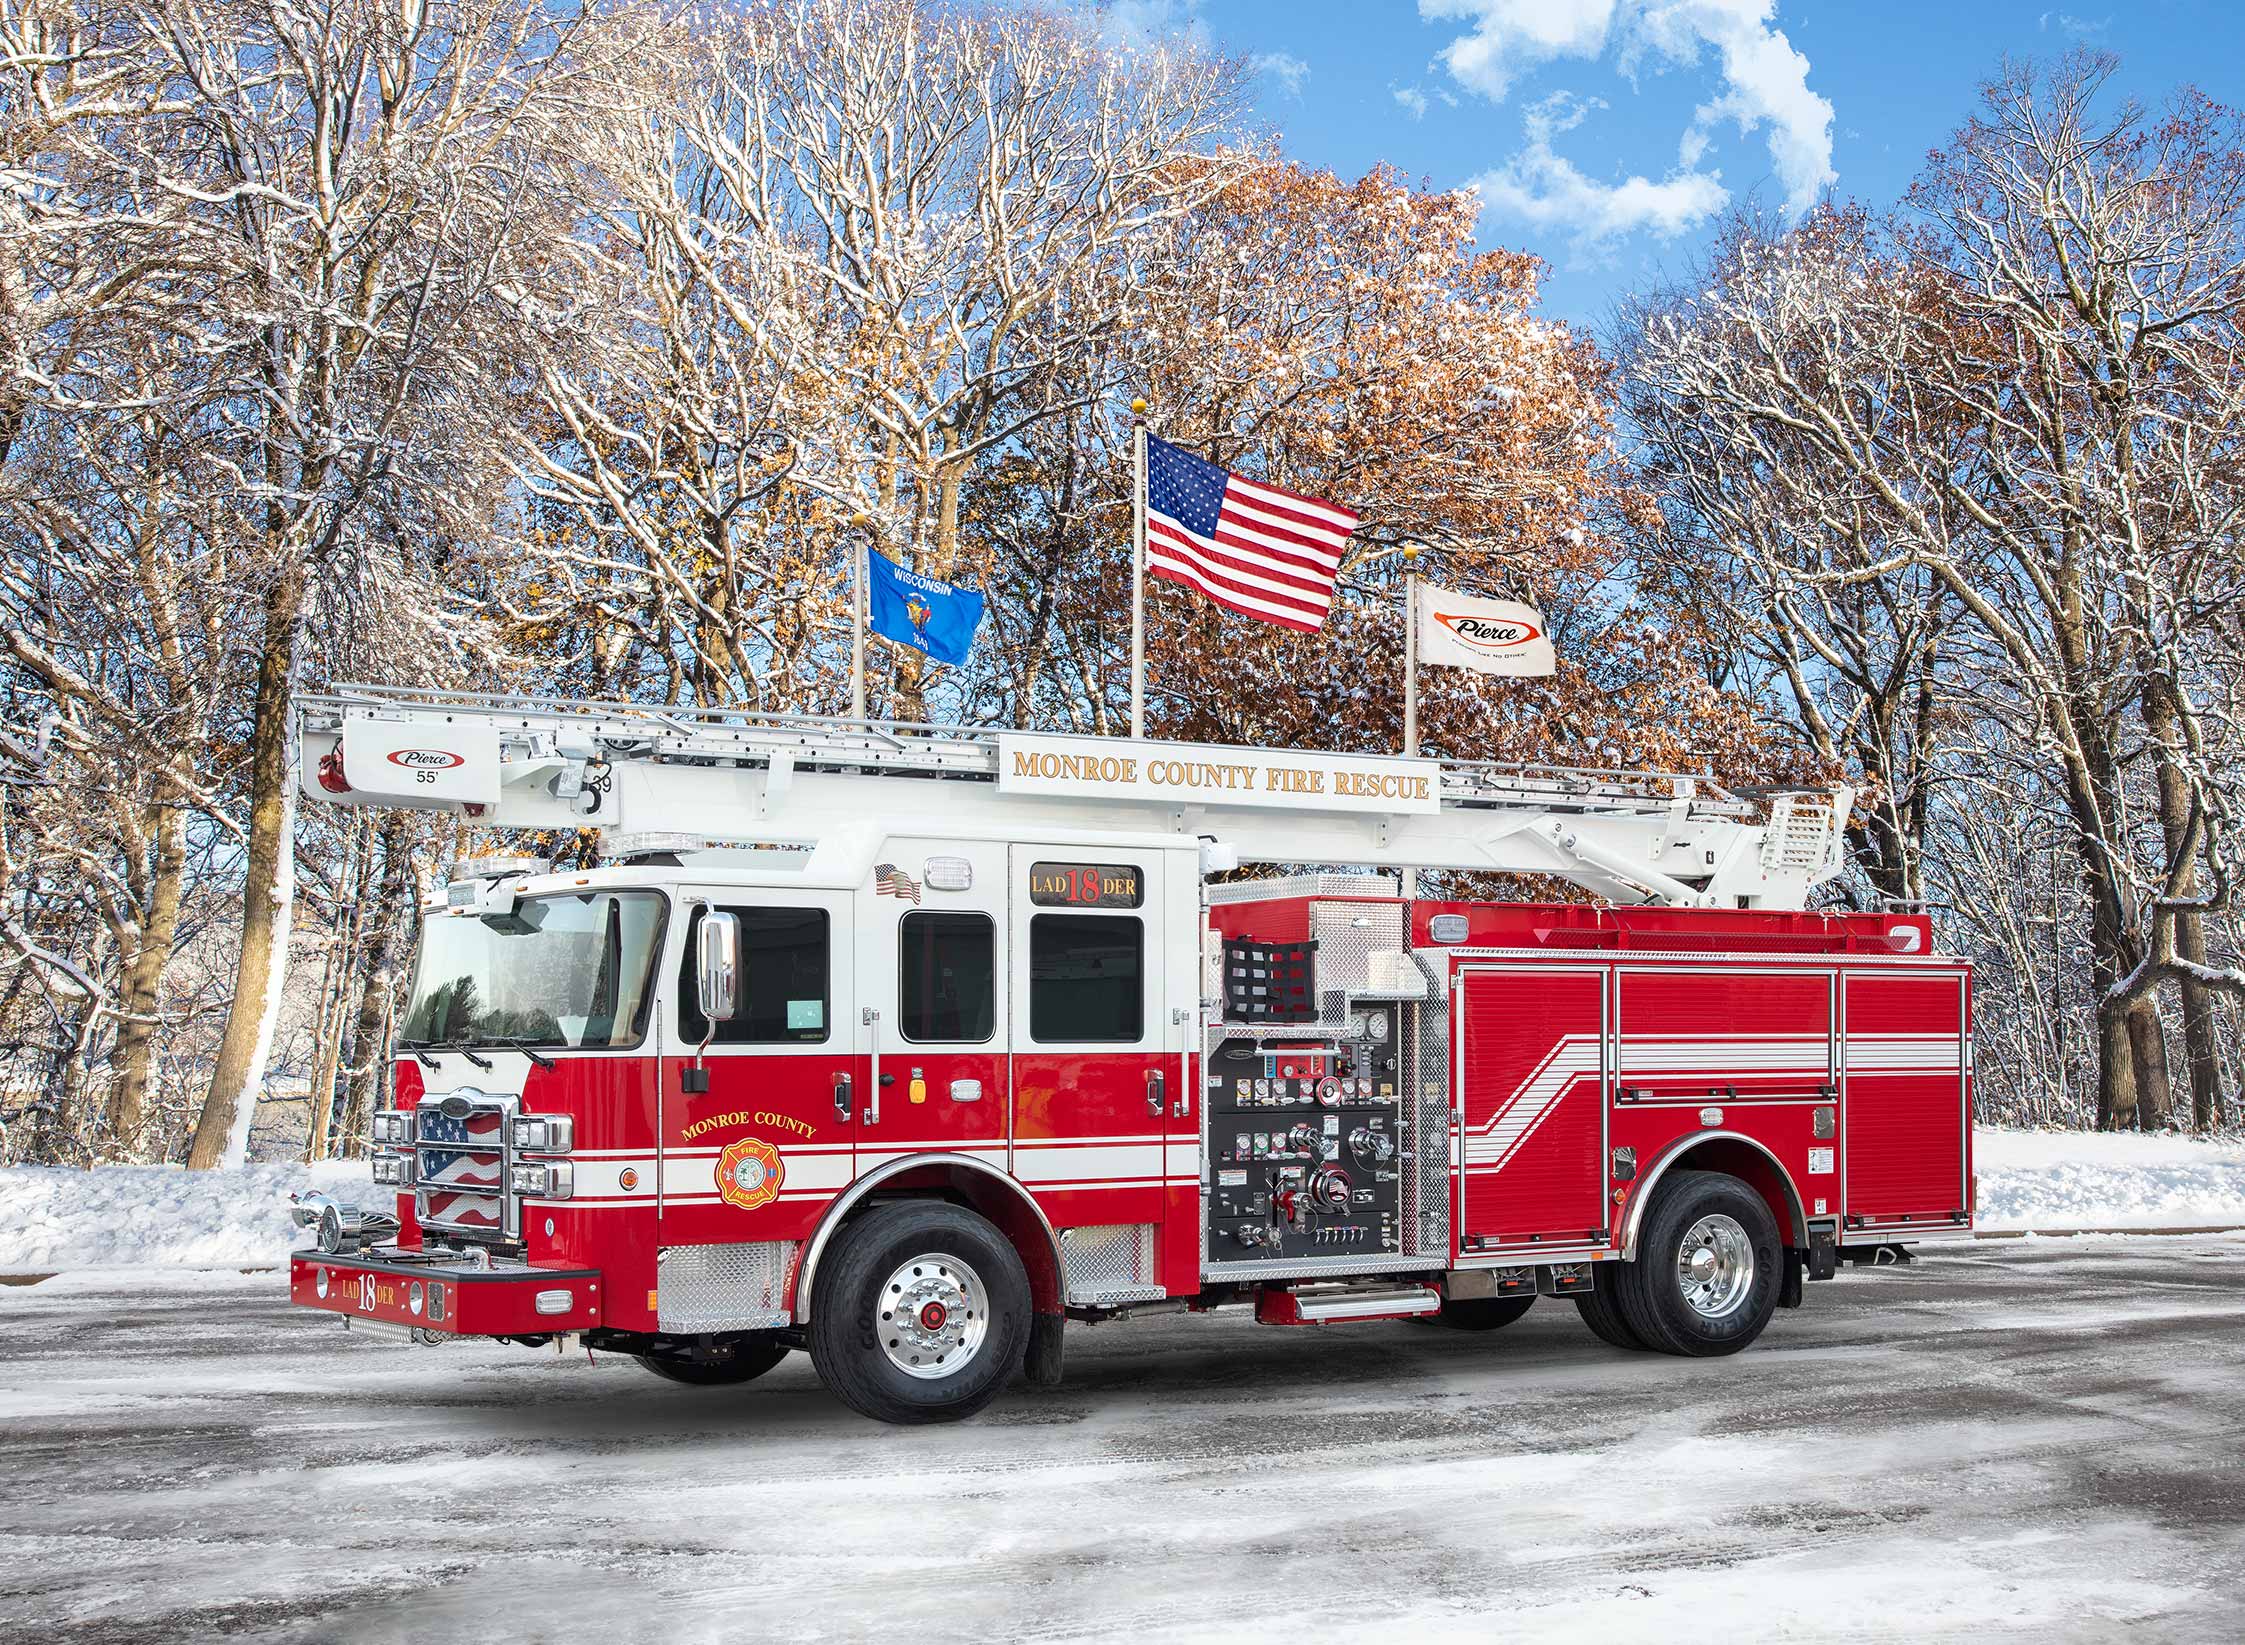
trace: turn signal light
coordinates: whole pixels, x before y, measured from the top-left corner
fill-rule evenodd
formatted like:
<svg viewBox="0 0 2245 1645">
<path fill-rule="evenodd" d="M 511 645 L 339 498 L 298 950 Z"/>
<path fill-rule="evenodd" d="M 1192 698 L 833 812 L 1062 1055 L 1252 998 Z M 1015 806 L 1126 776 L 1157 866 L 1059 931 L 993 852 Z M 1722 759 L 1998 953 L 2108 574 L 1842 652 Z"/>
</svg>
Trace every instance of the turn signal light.
<svg viewBox="0 0 2245 1645">
<path fill-rule="evenodd" d="M 515 1193 L 533 1198 L 565 1200 L 573 1196 L 573 1166 L 565 1162 L 518 1164 L 510 1168 L 510 1185 Z"/>
<path fill-rule="evenodd" d="M 412 1115 L 407 1111 L 388 1110 L 375 1112 L 370 1119 L 370 1140 L 377 1144 L 401 1145 L 410 1142 Z"/>
<path fill-rule="evenodd" d="M 566 1116 L 516 1117 L 511 1123 L 510 1142 L 516 1151 L 564 1153 L 573 1148 L 573 1118 Z"/>
</svg>

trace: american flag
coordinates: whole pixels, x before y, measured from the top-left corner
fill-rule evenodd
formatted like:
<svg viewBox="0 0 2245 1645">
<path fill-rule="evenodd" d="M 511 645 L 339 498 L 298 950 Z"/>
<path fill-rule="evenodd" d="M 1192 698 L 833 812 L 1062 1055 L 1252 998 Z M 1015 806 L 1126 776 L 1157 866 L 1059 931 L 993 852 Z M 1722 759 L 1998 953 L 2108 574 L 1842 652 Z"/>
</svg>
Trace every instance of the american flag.
<svg viewBox="0 0 2245 1645">
<path fill-rule="evenodd" d="M 1321 629 L 1330 609 L 1341 557 L 1358 517 L 1352 510 L 1245 479 L 1164 441 L 1147 436 L 1147 570 L 1195 588 L 1228 610 L 1311 633 Z"/>
<path fill-rule="evenodd" d="M 921 902 L 921 894 L 918 882 L 892 864 L 882 863 L 876 866 L 874 873 L 876 895 L 890 895 L 909 900 L 916 906 Z"/>
</svg>

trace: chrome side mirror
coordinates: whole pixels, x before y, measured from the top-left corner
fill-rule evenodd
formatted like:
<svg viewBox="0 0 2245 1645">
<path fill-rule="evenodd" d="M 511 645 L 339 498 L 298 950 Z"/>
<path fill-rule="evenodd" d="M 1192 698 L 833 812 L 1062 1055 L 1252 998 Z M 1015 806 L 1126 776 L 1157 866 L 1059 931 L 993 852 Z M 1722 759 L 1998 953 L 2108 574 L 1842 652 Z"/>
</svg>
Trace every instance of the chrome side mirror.
<svg viewBox="0 0 2245 1645">
<path fill-rule="evenodd" d="M 711 1025 L 732 1020 L 739 1008 L 740 964 L 740 922 L 735 914 L 710 910 L 704 913 L 697 932 L 697 985 L 700 1016 Z"/>
</svg>

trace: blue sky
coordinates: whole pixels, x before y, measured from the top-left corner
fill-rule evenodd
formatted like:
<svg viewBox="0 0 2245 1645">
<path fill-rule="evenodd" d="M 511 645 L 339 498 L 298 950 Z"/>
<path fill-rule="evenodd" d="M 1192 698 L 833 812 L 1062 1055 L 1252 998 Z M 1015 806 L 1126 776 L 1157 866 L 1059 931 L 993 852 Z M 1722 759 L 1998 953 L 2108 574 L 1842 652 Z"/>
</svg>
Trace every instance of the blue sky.
<svg viewBox="0 0 2245 1645">
<path fill-rule="evenodd" d="M 1615 298 L 1690 260 L 1713 213 L 1742 198 L 1785 212 L 1812 201 L 1823 189 L 1878 205 L 1893 201 L 1973 104 L 1977 87 L 2005 55 L 2054 55 L 2083 40 L 2121 55 L 2120 86 L 2150 104 L 2184 81 L 2228 102 L 2245 101 L 2245 5 L 2193 0 L 2072 1 L 2072 9 L 2006 0 L 1825 4 L 1801 0 L 1229 0 L 1116 0 L 1114 25 L 1144 32 L 1194 31 L 1221 49 L 1257 60 L 1258 112 L 1295 159 L 1354 177 L 1384 159 L 1439 188 L 1481 183 L 1481 241 L 1534 251 L 1552 265 L 1545 306 L 1555 316 L 1596 327 Z"/>
</svg>

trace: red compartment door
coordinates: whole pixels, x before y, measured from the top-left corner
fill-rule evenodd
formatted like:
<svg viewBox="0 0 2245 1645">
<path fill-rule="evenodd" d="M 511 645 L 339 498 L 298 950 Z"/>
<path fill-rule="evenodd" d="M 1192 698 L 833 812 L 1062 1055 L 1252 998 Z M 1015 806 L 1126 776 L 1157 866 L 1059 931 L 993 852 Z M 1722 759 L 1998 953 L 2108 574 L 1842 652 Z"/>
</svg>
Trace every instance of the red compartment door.
<svg viewBox="0 0 2245 1645">
<path fill-rule="evenodd" d="M 1951 1224 L 1967 1205 L 1969 1125 L 1965 979 L 1961 973 L 1886 975 L 1858 972 L 1845 978 L 1845 1092 L 1842 1166 L 1845 1173 L 1845 1209 L 1852 1224 Z"/>
<path fill-rule="evenodd" d="M 1459 1226 L 1464 1249 L 1605 1244 L 1606 978 L 1605 967 L 1466 967 L 1457 996 L 1455 1040 L 1462 1114 Z"/>
</svg>

